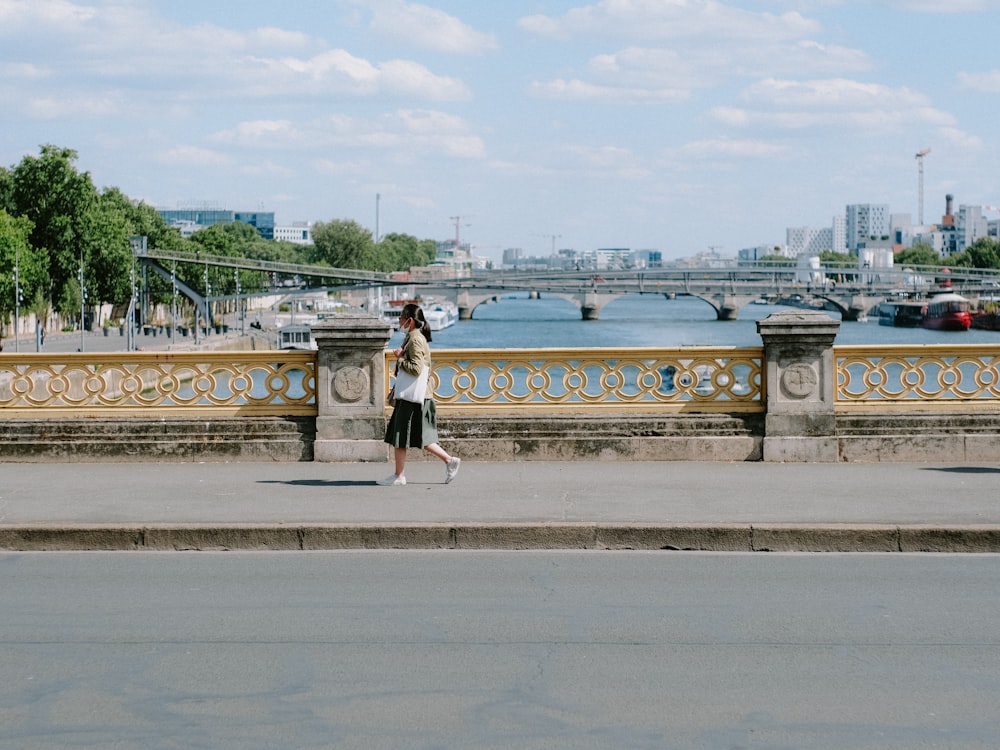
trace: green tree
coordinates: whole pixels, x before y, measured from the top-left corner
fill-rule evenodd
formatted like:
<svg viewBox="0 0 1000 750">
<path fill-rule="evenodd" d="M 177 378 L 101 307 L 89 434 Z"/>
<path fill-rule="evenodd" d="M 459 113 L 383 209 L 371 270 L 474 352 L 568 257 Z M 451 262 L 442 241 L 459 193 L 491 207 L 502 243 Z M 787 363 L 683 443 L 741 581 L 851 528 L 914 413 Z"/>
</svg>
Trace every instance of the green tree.
<svg viewBox="0 0 1000 750">
<path fill-rule="evenodd" d="M 978 239 L 966 249 L 965 253 L 971 261 L 971 266 L 975 268 L 988 269 L 1000 269 L 1000 241 L 989 237 L 983 237 Z"/>
<path fill-rule="evenodd" d="M 856 267 L 857 265 L 857 257 L 849 253 L 840 253 L 830 250 L 826 250 L 820 253 L 819 258 L 821 263 L 826 265 Z"/>
<path fill-rule="evenodd" d="M 311 255 L 311 262 L 326 264 L 336 268 L 375 270 L 376 263 L 375 246 L 371 231 L 352 220 L 338 220 L 326 223 L 320 222 L 314 225 L 313 230 L 314 243 Z"/>
<path fill-rule="evenodd" d="M 109 303 L 120 305 L 127 302 L 131 296 L 130 277 L 132 262 L 131 236 L 132 228 L 127 209 L 123 208 L 115 194 L 103 194 L 81 218 L 81 248 L 85 261 L 85 275 L 89 301 L 96 303 Z"/>
<path fill-rule="evenodd" d="M 414 266 L 424 266 L 433 261 L 436 255 L 436 243 L 432 240 L 419 240 L 413 235 L 392 233 L 385 236 L 376 249 L 377 267 L 373 269 L 384 272 L 406 270 Z"/>
<path fill-rule="evenodd" d="M 79 173 L 74 165 L 78 155 L 75 151 L 45 144 L 38 157 L 27 156 L 12 171 L 11 203 L 14 215 L 27 217 L 32 223 L 31 246 L 47 253 L 52 298 L 62 298 L 65 287 L 78 277 L 84 243 L 83 233 L 85 224 L 84 218 L 98 200 L 98 194 L 92 183 L 89 173 Z"/>
<path fill-rule="evenodd" d="M 13 176 L 9 169 L 0 166 L 0 209 L 12 214 L 14 213 L 14 209 L 12 201 L 13 187 Z"/>
<path fill-rule="evenodd" d="M 21 293 L 20 306 L 23 314 L 31 311 L 38 312 L 38 299 L 41 294 L 47 293 L 48 282 L 46 257 L 43 253 L 31 247 L 29 239 L 32 230 L 31 221 L 24 217 L 13 217 L 4 210 L 0 208 L 0 268 L 5 269 L 0 275 L 0 317 L 5 321 L 14 313 L 16 304 L 14 284 L 15 278 L 14 269 L 17 265 L 17 277 Z"/>
<path fill-rule="evenodd" d="M 210 225 L 192 235 L 190 241 L 192 248 L 205 254 L 228 257 L 250 258 L 259 257 L 268 243 L 261 238 L 257 230 L 250 225 L 240 222 Z M 236 278 L 232 270 L 213 266 L 207 266 L 208 280 L 213 295 L 222 294 L 234 294 L 236 290 Z M 242 270 L 239 273 L 239 285 L 241 291 L 251 291 L 260 287 L 260 273 Z M 200 272 L 200 278 L 185 278 L 185 282 L 204 293 L 205 279 L 205 267 Z M 189 265 L 187 273 L 192 272 Z"/>
<path fill-rule="evenodd" d="M 141 201 L 133 201 L 117 187 L 104 189 L 101 197 L 107 207 L 114 206 L 123 213 L 128 221 L 130 236 L 146 236 L 149 248 L 178 250 L 184 248 L 185 242 L 178 230 L 170 226 L 155 208 Z"/>
<path fill-rule="evenodd" d="M 796 260 L 780 255 L 766 255 L 758 258 L 758 262 L 765 263 L 780 267 L 795 266 L 797 262 Z"/>
<path fill-rule="evenodd" d="M 899 266 L 909 266 L 913 265 L 922 266 L 941 266 L 941 259 L 938 253 L 929 245 L 925 243 L 916 243 L 912 247 L 906 248 L 895 254 L 894 259 L 894 265 Z"/>
</svg>

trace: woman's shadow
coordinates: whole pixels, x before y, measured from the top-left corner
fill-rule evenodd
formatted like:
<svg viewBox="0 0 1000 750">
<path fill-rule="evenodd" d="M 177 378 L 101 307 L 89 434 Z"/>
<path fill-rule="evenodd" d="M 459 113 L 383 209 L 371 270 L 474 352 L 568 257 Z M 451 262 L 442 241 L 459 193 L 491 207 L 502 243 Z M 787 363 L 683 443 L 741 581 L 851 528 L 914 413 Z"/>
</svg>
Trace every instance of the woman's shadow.
<svg viewBox="0 0 1000 750">
<path fill-rule="evenodd" d="M 294 480 L 259 480 L 258 484 L 278 484 L 294 486 L 321 487 L 349 487 L 374 485 L 376 481 L 358 480 L 332 480 L 310 479 L 298 479 Z"/>
</svg>

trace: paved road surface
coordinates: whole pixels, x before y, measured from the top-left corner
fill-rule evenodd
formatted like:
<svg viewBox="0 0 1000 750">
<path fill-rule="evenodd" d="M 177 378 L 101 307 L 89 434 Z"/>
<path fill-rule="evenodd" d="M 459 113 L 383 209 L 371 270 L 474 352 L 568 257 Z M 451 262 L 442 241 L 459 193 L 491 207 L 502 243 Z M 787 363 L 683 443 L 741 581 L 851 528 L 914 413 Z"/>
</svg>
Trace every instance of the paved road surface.
<svg viewBox="0 0 1000 750">
<path fill-rule="evenodd" d="M 0 555 L 0 747 L 35 750 L 73 747 L 128 750 L 203 748 L 218 750 L 433 748 L 548 750 L 784 748 L 799 750 L 983 750 L 1000 746 L 1000 599 L 995 594 L 1000 555 L 807 555 L 520 552 L 384 552 L 178 554 L 60 553 Z"/>
<path fill-rule="evenodd" d="M 848 551 L 1000 551 L 1000 466 L 901 464 L 795 464 L 659 462 L 465 462 L 457 479 L 446 486 L 440 462 L 414 461 L 407 467 L 407 487 L 378 487 L 374 482 L 389 472 L 389 464 L 225 463 L 0 464 L 0 549 L 309 549 L 355 547 L 632 548 L 655 549 Z"/>
</svg>

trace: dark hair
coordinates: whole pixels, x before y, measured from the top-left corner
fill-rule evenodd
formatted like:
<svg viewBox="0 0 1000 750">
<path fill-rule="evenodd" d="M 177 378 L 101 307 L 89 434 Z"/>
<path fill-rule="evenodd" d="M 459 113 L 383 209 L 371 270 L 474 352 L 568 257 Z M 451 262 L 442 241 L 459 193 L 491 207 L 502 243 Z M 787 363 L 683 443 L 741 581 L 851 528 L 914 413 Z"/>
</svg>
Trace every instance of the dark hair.
<svg viewBox="0 0 1000 750">
<path fill-rule="evenodd" d="M 430 327 L 424 316 L 422 308 L 414 303 L 408 303 L 402 308 L 400 316 L 402 318 L 415 320 L 416 328 L 425 338 L 429 343 L 432 339 L 432 336 Z"/>
</svg>

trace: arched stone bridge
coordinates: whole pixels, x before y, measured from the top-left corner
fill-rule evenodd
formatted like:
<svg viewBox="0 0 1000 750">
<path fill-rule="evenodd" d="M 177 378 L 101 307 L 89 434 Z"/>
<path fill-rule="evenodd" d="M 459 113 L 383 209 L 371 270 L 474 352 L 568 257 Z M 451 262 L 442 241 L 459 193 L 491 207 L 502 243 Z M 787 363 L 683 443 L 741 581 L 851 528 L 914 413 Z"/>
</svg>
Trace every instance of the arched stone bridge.
<svg viewBox="0 0 1000 750">
<path fill-rule="evenodd" d="M 489 270 L 449 279 L 411 278 L 406 275 L 275 262 L 153 249 L 135 253 L 138 261 L 159 266 L 156 270 L 165 274 L 164 261 L 222 266 L 290 275 L 306 280 L 334 280 L 359 288 L 411 285 L 428 294 L 447 296 L 458 304 L 461 319 L 471 319 L 477 306 L 506 292 L 533 292 L 559 296 L 576 305 L 585 321 L 599 319 L 602 308 L 625 294 L 662 294 L 666 296 L 692 296 L 705 300 L 715 311 L 718 320 L 736 320 L 741 309 L 755 299 L 798 296 L 828 301 L 847 320 L 856 320 L 885 298 L 905 293 L 926 295 L 945 286 L 974 300 L 983 294 L 996 294 L 1000 285 L 995 270 L 983 269 L 925 267 L 895 268 L 861 268 L 833 265 L 809 268 L 759 262 L 730 266 L 697 268 L 673 267 L 608 271 L 566 270 L 515 271 Z M 184 288 L 183 292 L 201 309 L 205 302 L 196 291 Z"/>
<path fill-rule="evenodd" d="M 562 298 L 574 304 L 580 311 L 583 320 L 598 320 L 602 309 L 610 303 L 624 296 L 637 293 L 648 294 L 662 294 L 666 297 L 690 296 L 702 299 L 712 307 L 719 321 L 736 320 L 743 307 L 760 298 L 760 294 L 739 294 L 718 292 L 666 291 L 603 291 L 569 292 L 545 290 L 545 294 Z M 810 296 L 830 302 L 842 314 L 842 319 L 847 321 L 856 320 L 884 298 L 884 294 L 869 295 L 861 294 L 849 294 L 839 295 L 832 293 L 811 291 Z M 482 304 L 495 300 L 502 292 L 509 292 L 510 288 L 490 290 L 446 290 L 442 288 L 440 292 L 452 296 L 459 310 L 460 320 L 472 319 L 475 309 Z"/>
</svg>

